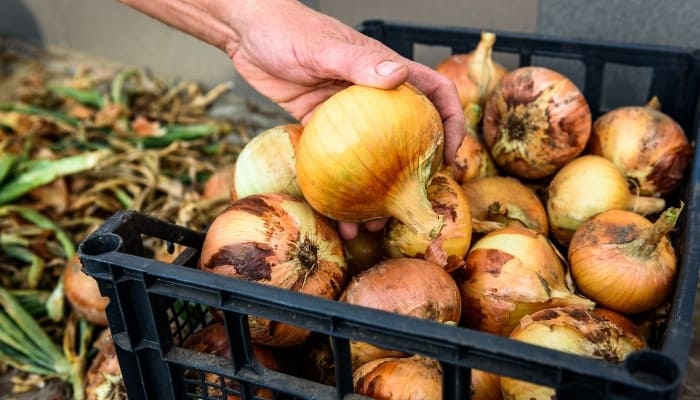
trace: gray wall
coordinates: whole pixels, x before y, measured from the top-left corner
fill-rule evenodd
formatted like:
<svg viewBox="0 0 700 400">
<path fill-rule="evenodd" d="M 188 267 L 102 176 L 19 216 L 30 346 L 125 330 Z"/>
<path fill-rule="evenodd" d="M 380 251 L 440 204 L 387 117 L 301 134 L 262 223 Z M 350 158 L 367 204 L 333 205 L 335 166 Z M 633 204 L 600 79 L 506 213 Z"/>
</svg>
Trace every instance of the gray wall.
<svg viewBox="0 0 700 400">
<path fill-rule="evenodd" d="M 565 37 L 574 37 L 644 43 L 669 44 L 700 48 L 700 0 L 653 1 L 649 0 L 591 0 L 583 1 L 561 0 L 379 0 L 307 0 L 308 4 L 351 25 L 372 18 L 439 25 L 464 26 L 488 29 L 545 33 Z M 264 106 L 271 106 L 236 75 L 227 57 L 216 49 L 168 27 L 113 0 L 0 0 L 0 34 L 15 34 L 49 47 L 67 48 L 118 62 L 147 67 L 170 76 L 200 80 L 209 86 L 229 79 L 234 82 L 236 93 Z M 417 49 L 416 57 L 432 67 L 445 55 L 444 49 L 426 48 Z M 509 67 L 510 59 L 498 59 Z M 623 71 L 619 75 L 622 80 L 628 75 Z M 633 78 L 629 85 L 636 85 Z"/>
</svg>

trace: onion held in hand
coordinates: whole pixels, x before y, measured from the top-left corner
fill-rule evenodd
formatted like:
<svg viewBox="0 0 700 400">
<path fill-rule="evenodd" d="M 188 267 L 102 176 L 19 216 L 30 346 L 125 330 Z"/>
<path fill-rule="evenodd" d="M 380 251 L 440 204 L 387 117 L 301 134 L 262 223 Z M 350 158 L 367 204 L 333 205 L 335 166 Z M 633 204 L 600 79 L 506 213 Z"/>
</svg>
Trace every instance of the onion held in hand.
<svg viewBox="0 0 700 400">
<path fill-rule="evenodd" d="M 341 296 L 340 300 L 347 303 L 419 318 L 428 319 L 442 323 L 458 323 L 461 312 L 461 303 L 458 289 L 452 277 L 441 267 L 425 260 L 413 258 L 393 258 L 382 262 L 354 277 Z M 380 358 L 405 356 L 406 354 L 397 350 L 383 349 L 367 343 L 350 341 L 351 358 L 353 370 L 365 363 Z"/>
<path fill-rule="evenodd" d="M 330 299 L 336 299 L 344 289 L 347 279 L 347 270 L 341 241 L 329 220 L 317 213 L 303 200 L 288 195 L 271 193 L 249 196 L 236 201 L 213 221 L 205 237 L 199 263 L 199 269 L 227 276 L 261 283 Z M 253 342 L 274 346 L 290 346 L 302 343 L 310 335 L 308 330 L 279 323 L 265 319 L 251 316 L 249 322 Z"/>
<path fill-rule="evenodd" d="M 433 179 L 427 189 L 427 194 L 433 208 L 437 213 L 444 216 L 446 223 L 439 235 L 434 240 L 424 235 L 415 233 L 404 224 L 394 219 L 390 220 L 385 231 L 385 244 L 390 255 L 395 258 L 406 257 L 419 257 L 435 263 L 443 267 L 449 272 L 460 267 L 464 264 L 464 258 L 471 243 L 472 233 L 472 217 L 466 197 L 458 183 L 446 174 L 438 173 Z"/>
<path fill-rule="evenodd" d="M 260 133 L 244 146 L 237 158 L 234 181 L 236 195 L 240 198 L 253 194 L 272 193 L 284 193 L 300 198 L 302 194 L 298 186 L 295 165 L 295 147 L 303 130 L 300 124 L 287 124 L 274 127 Z"/>
<path fill-rule="evenodd" d="M 296 168 L 299 186 L 305 198 L 313 208 L 330 218 L 340 221 L 360 222 L 391 216 L 401 221 L 419 233 L 435 238 L 444 224 L 444 218 L 433 211 L 426 193 L 426 186 L 441 165 L 444 138 L 441 116 L 426 96 L 409 84 L 404 84 L 395 89 L 385 90 L 355 85 L 339 91 L 319 106 L 310 118 L 298 143 Z"/>
<path fill-rule="evenodd" d="M 594 358 L 602 359 L 614 363 L 621 363 L 630 353 L 644 348 L 645 344 L 636 337 L 610 320 L 593 311 L 574 307 L 561 307 L 545 309 L 524 317 L 510 335 L 512 339 L 568 353 Z M 550 400 L 554 398 L 555 393 L 554 389 L 502 376 L 501 385 L 505 399 L 520 400 Z"/>
<path fill-rule="evenodd" d="M 484 113 L 483 128 L 484 141 L 496 163 L 511 174 L 524 179 L 537 179 L 550 176 L 567 163 L 576 157 L 584 150 L 590 135 L 591 125 L 591 114 L 588 104 L 580 91 L 570 80 L 557 72 L 543 67 L 523 67 L 510 72 L 504 76 L 486 104 Z"/>
<path fill-rule="evenodd" d="M 601 116 L 595 121 L 589 144 L 589 153 L 600 155 L 612 161 L 627 177 L 635 180 L 639 187 L 640 194 L 647 196 L 662 196 L 668 194 L 678 187 L 693 157 L 693 149 L 680 125 L 667 115 L 651 107 L 628 106 L 615 109 Z"/>
<path fill-rule="evenodd" d="M 668 208 L 654 224 L 644 217 L 630 211 L 612 210 L 598 214 L 580 225 L 574 234 L 569 247 L 568 254 L 573 280 L 582 293 L 609 309 L 625 314 L 633 314 L 648 311 L 662 304 L 671 292 L 676 273 L 676 256 L 673 246 L 666 235 L 675 225 L 681 211 L 679 208 Z"/>
<path fill-rule="evenodd" d="M 564 266 L 547 238 L 531 230 L 519 227 L 510 227 L 491 232 L 476 242 L 467 255 L 465 267 L 453 273 L 459 287 L 463 304 L 462 323 L 471 328 L 504 336 L 509 334 L 523 316 L 544 308 L 574 305 L 592 309 L 595 304 L 588 299 L 575 295 L 567 285 Z"/>
<path fill-rule="evenodd" d="M 600 156 L 592 155 L 584 155 L 572 161 L 559 171 L 551 181 L 548 188 L 548 198 L 546 206 L 552 234 L 557 241 L 563 245 L 568 246 L 571 237 L 577 228 L 590 217 L 601 212 L 614 209 L 631 210 L 643 215 L 653 214 L 662 211 L 665 206 L 665 201 L 659 198 L 635 196 L 630 193 L 627 181 L 621 171 L 610 161 Z"/>
</svg>

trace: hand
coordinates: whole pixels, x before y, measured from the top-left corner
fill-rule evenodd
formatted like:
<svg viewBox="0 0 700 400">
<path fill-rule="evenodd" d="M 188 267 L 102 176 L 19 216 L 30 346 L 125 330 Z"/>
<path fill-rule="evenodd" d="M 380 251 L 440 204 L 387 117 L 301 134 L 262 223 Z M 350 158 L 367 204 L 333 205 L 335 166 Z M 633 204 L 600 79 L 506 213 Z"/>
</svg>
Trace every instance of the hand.
<svg viewBox="0 0 700 400">
<path fill-rule="evenodd" d="M 220 48 L 228 54 L 238 72 L 251 86 L 286 110 L 304 124 L 318 105 L 338 91 L 352 84 L 358 84 L 381 88 L 394 88 L 407 81 L 422 91 L 434 104 L 442 117 L 445 133 L 444 161 L 447 165 L 452 162 L 466 132 L 466 123 L 455 86 L 450 80 L 428 67 L 402 57 L 381 43 L 362 34 L 333 18 L 313 10 L 294 0 L 259 0 L 255 1 L 231 0 L 121 0 L 135 8 Z M 358 225 L 341 221 L 337 229 L 342 238 L 350 239 L 357 235 Z M 369 221 L 365 226 L 369 230 L 380 230 L 387 219 Z"/>
</svg>

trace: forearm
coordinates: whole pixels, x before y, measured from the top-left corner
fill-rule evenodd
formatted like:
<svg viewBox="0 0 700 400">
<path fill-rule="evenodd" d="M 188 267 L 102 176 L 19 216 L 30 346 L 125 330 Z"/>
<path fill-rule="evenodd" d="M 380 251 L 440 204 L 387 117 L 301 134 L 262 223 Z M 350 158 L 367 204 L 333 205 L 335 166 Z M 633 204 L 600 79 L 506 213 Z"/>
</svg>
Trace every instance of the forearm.
<svg viewBox="0 0 700 400">
<path fill-rule="evenodd" d="M 238 43 L 241 35 L 239 33 L 242 28 L 231 21 L 243 21 L 244 16 L 255 6 L 255 1 L 239 0 L 119 0 L 123 3 L 170 26 L 193 36 L 218 48 L 225 51 Z M 230 17 L 234 12 L 242 17 L 234 19 Z"/>
</svg>

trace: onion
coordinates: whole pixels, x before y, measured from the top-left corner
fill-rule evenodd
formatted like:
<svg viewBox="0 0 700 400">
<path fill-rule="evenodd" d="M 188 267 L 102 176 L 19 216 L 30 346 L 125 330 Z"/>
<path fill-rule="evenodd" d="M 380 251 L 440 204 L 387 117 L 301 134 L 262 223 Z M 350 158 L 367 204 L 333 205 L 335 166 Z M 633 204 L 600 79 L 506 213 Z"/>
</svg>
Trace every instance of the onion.
<svg viewBox="0 0 700 400">
<path fill-rule="evenodd" d="M 319 106 L 310 118 L 298 143 L 296 167 L 299 185 L 304 196 L 314 209 L 335 220 L 357 222 L 392 216 L 422 234 L 435 238 L 444 224 L 444 218 L 433 211 L 426 193 L 426 186 L 442 163 L 443 127 L 439 113 L 428 98 L 411 85 L 404 84 L 395 89 L 385 90 L 355 85 L 339 91 Z"/>
<path fill-rule="evenodd" d="M 452 164 L 443 167 L 443 171 L 451 176 L 460 184 L 465 182 L 483 177 L 498 175 L 498 171 L 495 164 L 483 142 L 483 140 L 472 128 L 468 128 L 465 136 L 457 151 L 455 159 Z"/>
<path fill-rule="evenodd" d="M 432 399 L 437 400 L 442 399 L 442 374 L 439 362 L 422 356 L 413 356 L 406 358 L 384 358 L 371 361 L 359 367 L 353 374 L 354 391 L 358 394 L 378 399 L 406 400 L 421 399 L 428 400 Z"/>
<path fill-rule="evenodd" d="M 203 187 L 202 196 L 205 199 L 215 199 L 228 197 L 231 201 L 235 201 L 238 197 L 236 193 L 234 181 L 235 171 L 235 164 L 231 165 L 224 165 L 215 170 L 213 174 L 208 178 Z"/>
<path fill-rule="evenodd" d="M 348 240 L 343 240 L 343 244 L 346 263 L 347 263 L 349 276 L 352 277 L 382 261 L 385 257 L 385 250 L 383 236 L 383 231 L 372 232 L 364 230 L 360 230 L 355 238 Z"/>
<path fill-rule="evenodd" d="M 433 263 L 418 258 L 393 258 L 382 262 L 354 277 L 341 296 L 339 300 L 347 303 L 386 311 L 418 318 L 427 319 L 442 323 L 458 323 L 461 312 L 461 303 L 458 289 L 452 277 L 441 267 Z M 405 356 L 406 354 L 397 350 L 383 349 L 367 343 L 350 341 L 353 370 L 365 363 L 380 358 Z"/>
<path fill-rule="evenodd" d="M 624 314 L 633 314 L 648 311 L 662 304 L 671 292 L 676 273 L 676 257 L 674 249 L 667 235 L 674 227 L 681 211 L 681 208 L 669 208 L 653 224 L 646 218 L 630 211 L 620 210 L 612 210 L 600 213 L 581 224 L 574 234 L 570 243 L 568 254 L 572 276 L 577 287 L 587 296 L 606 307 Z"/>
<path fill-rule="evenodd" d="M 626 179 L 620 170 L 610 161 L 602 157 L 594 155 L 584 155 L 570 162 L 555 175 L 548 187 L 548 198 L 546 206 L 552 234 L 557 241 L 567 246 L 574 232 L 579 225 L 594 215 L 604 211 L 616 209 L 632 210 L 643 215 L 653 214 L 661 211 L 665 206 L 665 200 L 658 198 L 634 196 L 630 193 Z"/>
<path fill-rule="evenodd" d="M 105 329 L 100 334 L 98 338 L 94 341 L 93 345 L 97 351 L 97 355 L 92 360 L 85 374 L 85 400 L 92 400 L 119 399 L 126 399 L 127 394 L 115 348 L 111 333 L 109 329 Z M 75 398 L 80 398 L 76 394 Z"/>
<path fill-rule="evenodd" d="M 96 280 L 82 271 L 82 265 L 78 256 L 76 254 L 66 262 L 64 276 L 64 292 L 67 300 L 77 315 L 98 326 L 106 327 L 108 323 L 105 309 L 109 302 L 109 298 L 101 294 Z"/>
<path fill-rule="evenodd" d="M 470 400 L 503 400 L 500 382 L 500 376 L 498 375 L 475 369 L 471 369 L 471 395 Z"/>
<path fill-rule="evenodd" d="M 305 201 L 289 195 L 270 193 L 245 197 L 236 201 L 226 210 L 215 218 L 206 234 L 198 267 L 205 271 L 261 283 L 330 299 L 336 299 L 343 290 L 347 280 L 347 270 L 343 255 L 342 244 L 331 222 L 311 209 Z M 308 330 L 252 316 L 248 318 L 253 342 L 275 346 L 290 346 L 302 343 L 309 334 Z"/>
<path fill-rule="evenodd" d="M 483 331 L 505 336 L 509 334 L 523 316 L 544 308 L 572 305 L 593 308 L 595 304 L 590 300 L 574 294 L 567 285 L 564 267 L 557 253 L 545 236 L 528 229 L 514 226 L 490 232 L 474 244 L 467 255 L 465 267 L 453 274 L 460 290 L 463 308 L 462 317 L 462 325 Z"/>
<path fill-rule="evenodd" d="M 295 147 L 303 130 L 300 124 L 287 124 L 277 126 L 264 131 L 254 137 L 243 148 L 237 158 L 234 183 L 237 196 L 244 197 L 252 194 L 273 193 L 284 193 L 301 198 L 302 194 L 298 186 L 295 167 Z"/>
<path fill-rule="evenodd" d="M 482 31 L 480 41 L 472 52 L 464 54 L 455 54 L 441 61 L 436 67 L 436 71 L 452 80 L 455 84 L 463 109 L 473 104 L 483 105 L 486 101 L 500 80 L 508 72 L 505 68 L 492 60 L 492 52 L 496 37 L 494 33 Z"/>
<path fill-rule="evenodd" d="M 600 155 L 610 160 L 629 178 L 636 182 L 642 195 L 649 196 L 662 196 L 670 193 L 679 186 L 693 157 L 693 149 L 680 125 L 667 115 L 651 106 L 644 107 L 630 106 L 615 109 L 601 116 L 595 121 L 589 144 L 589 153 Z"/>
<path fill-rule="evenodd" d="M 229 359 L 233 356 L 229 344 L 227 334 L 223 323 L 215 322 L 195 332 L 183 343 L 183 347 L 197 352 L 224 357 Z M 252 346 L 253 353 L 256 361 L 265 368 L 276 371 L 281 371 L 281 364 L 272 350 L 254 343 Z M 221 377 L 216 374 L 202 371 L 204 375 L 204 381 L 208 382 L 207 389 L 207 396 L 221 398 L 223 394 L 219 388 L 222 384 Z M 273 394 L 269 389 L 263 388 L 257 388 L 254 394 L 257 398 L 274 399 Z M 240 390 L 240 385 L 232 380 L 224 377 L 223 385 L 228 388 L 236 390 Z M 227 395 L 225 399 L 230 400 L 238 399 L 241 397 L 234 395 Z M 190 379 L 200 380 L 202 377 L 191 376 Z"/>
<path fill-rule="evenodd" d="M 583 356 L 602 359 L 615 363 L 620 363 L 631 353 L 644 347 L 644 343 L 640 342 L 635 336 L 628 335 L 625 330 L 609 320 L 592 311 L 574 307 L 562 307 L 545 309 L 524 317 L 510 335 L 512 339 L 564 352 L 576 354 Z M 554 398 L 554 389 L 527 382 L 517 380 L 503 376 L 501 382 L 504 398 L 516 400 L 536 400 L 543 399 L 550 400 Z"/>
<path fill-rule="evenodd" d="M 548 219 L 544 205 L 534 191 L 515 178 L 500 176 L 490 176 L 463 183 L 462 188 L 467 197 L 473 218 L 479 221 L 491 221 L 498 222 L 505 226 L 516 224 L 533 230 L 545 236 L 549 233 Z M 484 224 L 474 224 L 474 229 L 479 231 Z M 487 231 L 493 230 L 489 227 Z"/>
<path fill-rule="evenodd" d="M 397 220 L 391 219 L 386 228 L 385 241 L 386 247 L 391 257 L 397 258 L 404 257 L 414 257 L 423 258 L 442 266 L 449 272 L 460 267 L 464 264 L 464 258 L 471 242 L 472 232 L 471 221 L 472 217 L 466 197 L 460 186 L 454 179 L 443 173 L 437 173 L 426 190 L 433 209 L 437 213 L 444 216 L 446 222 L 439 235 L 433 239 L 425 235 L 415 233 L 404 224 Z"/>
<path fill-rule="evenodd" d="M 567 163 L 582 153 L 590 136 L 591 124 L 591 115 L 587 102 L 577 87 L 567 78 L 555 71 L 542 67 L 523 67 L 512 71 L 503 77 L 486 104 L 484 113 L 483 126 L 484 141 L 496 164 L 511 174 L 521 178 L 536 179 L 550 176 Z"/>
</svg>

